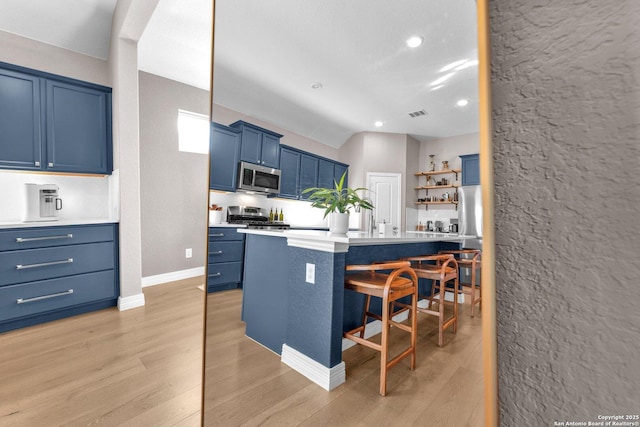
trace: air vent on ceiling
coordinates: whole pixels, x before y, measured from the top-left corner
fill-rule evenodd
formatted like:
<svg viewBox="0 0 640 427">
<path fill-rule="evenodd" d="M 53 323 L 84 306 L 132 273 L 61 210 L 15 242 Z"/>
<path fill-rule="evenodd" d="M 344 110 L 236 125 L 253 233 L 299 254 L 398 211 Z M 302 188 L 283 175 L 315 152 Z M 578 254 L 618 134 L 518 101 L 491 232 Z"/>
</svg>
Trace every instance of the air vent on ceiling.
<svg viewBox="0 0 640 427">
<path fill-rule="evenodd" d="M 409 116 L 413 118 L 421 116 L 427 115 L 427 112 L 424 110 L 419 110 L 421 111 L 417 111 L 409 113 Z"/>
</svg>

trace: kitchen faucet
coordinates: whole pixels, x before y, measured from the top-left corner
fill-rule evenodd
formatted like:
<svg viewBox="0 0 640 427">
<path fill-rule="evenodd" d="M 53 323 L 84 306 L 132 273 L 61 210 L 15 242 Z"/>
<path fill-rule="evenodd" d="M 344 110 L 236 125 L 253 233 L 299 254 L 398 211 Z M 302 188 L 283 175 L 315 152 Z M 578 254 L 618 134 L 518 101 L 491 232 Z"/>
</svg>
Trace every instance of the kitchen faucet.
<svg viewBox="0 0 640 427">
<path fill-rule="evenodd" d="M 372 209 L 369 209 L 369 216 L 368 233 L 371 237 L 376 229 L 375 223 L 375 220 Z M 364 198 L 363 201 L 368 202 L 372 205 L 373 203 L 371 199 L 369 198 Z M 360 213 L 360 206 L 356 207 L 356 212 Z"/>
</svg>

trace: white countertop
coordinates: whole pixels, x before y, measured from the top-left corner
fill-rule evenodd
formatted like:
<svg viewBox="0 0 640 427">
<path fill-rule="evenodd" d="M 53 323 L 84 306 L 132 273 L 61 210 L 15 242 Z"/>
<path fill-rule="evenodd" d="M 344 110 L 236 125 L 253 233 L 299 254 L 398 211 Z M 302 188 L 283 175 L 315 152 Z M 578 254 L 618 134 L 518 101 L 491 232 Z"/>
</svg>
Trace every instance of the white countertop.
<svg viewBox="0 0 640 427">
<path fill-rule="evenodd" d="M 394 244 L 439 241 L 461 241 L 472 236 L 461 236 L 452 233 L 400 232 L 402 233 L 380 235 L 376 234 L 370 235 L 366 232 L 349 232 L 345 235 L 336 235 L 326 231 L 314 230 L 272 230 L 244 229 L 246 230 L 237 230 L 242 233 L 261 235 L 276 237 L 283 237 L 289 239 L 339 243 L 351 246 L 364 245 Z"/>
<path fill-rule="evenodd" d="M 208 227 L 214 227 L 219 228 L 217 227 L 228 228 L 245 228 L 248 226 L 245 224 L 230 224 L 226 222 L 225 223 L 213 224 L 209 223 Z"/>
<path fill-rule="evenodd" d="M 63 226 L 80 225 L 97 224 L 118 223 L 118 220 L 108 219 L 90 219 L 74 220 L 64 219 L 66 220 L 48 221 L 40 221 L 26 222 L 22 221 L 0 222 L 0 229 L 25 228 L 40 227 Z"/>
</svg>

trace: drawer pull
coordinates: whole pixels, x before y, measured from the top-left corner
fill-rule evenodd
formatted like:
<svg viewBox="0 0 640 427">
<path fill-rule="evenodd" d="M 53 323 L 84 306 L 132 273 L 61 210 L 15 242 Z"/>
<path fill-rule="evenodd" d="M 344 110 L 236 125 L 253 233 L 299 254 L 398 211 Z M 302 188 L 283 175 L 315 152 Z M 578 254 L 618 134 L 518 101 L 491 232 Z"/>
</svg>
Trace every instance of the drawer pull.
<svg viewBox="0 0 640 427">
<path fill-rule="evenodd" d="M 24 265 L 16 265 L 16 269 L 19 270 L 34 268 L 50 266 L 55 265 L 73 263 L 73 258 L 68 258 L 70 259 L 49 262 L 36 264 Z"/>
<path fill-rule="evenodd" d="M 215 234 L 210 234 L 211 237 L 223 237 L 224 235 L 224 233 L 219 233 Z"/>
<path fill-rule="evenodd" d="M 63 292 L 29 298 L 24 299 L 22 298 L 17 299 L 17 304 L 21 304 L 33 302 L 47 299 L 59 297 L 73 294 L 73 289 L 69 289 L 69 290 Z"/>
<path fill-rule="evenodd" d="M 209 252 L 209 255 L 218 255 L 223 254 L 223 251 L 221 250 L 213 252 Z"/>
<path fill-rule="evenodd" d="M 31 238 L 22 238 L 20 237 L 16 238 L 16 242 L 19 243 L 25 242 L 42 241 L 48 240 L 63 239 L 69 239 L 73 238 L 73 234 L 66 234 L 68 235 L 54 236 L 43 237 Z"/>
<path fill-rule="evenodd" d="M 222 275 L 222 273 L 219 272 L 209 275 L 211 277 L 217 277 Z"/>
</svg>

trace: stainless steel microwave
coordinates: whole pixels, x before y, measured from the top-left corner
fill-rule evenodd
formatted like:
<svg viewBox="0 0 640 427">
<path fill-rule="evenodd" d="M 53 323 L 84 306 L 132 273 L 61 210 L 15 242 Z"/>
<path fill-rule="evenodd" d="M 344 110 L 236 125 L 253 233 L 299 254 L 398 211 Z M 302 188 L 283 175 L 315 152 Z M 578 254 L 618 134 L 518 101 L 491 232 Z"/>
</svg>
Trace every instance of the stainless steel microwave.
<svg viewBox="0 0 640 427">
<path fill-rule="evenodd" d="M 281 171 L 278 169 L 271 168 L 246 162 L 240 162 L 238 186 L 238 190 L 263 193 L 272 194 L 278 194 L 280 191 Z"/>
</svg>

